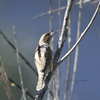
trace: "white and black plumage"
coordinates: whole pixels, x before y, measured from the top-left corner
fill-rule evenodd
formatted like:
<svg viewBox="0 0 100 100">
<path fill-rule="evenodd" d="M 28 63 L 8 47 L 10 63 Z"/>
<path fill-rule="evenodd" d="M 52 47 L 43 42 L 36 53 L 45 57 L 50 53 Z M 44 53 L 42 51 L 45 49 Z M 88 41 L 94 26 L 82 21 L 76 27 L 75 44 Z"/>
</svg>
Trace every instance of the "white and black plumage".
<svg viewBox="0 0 100 100">
<path fill-rule="evenodd" d="M 45 76 L 47 73 L 48 71 L 49 73 L 52 69 L 50 66 L 52 59 L 52 52 L 50 47 L 49 44 L 53 35 L 55 35 L 53 34 L 57 32 L 52 32 L 50 33 L 46 33 L 42 35 L 39 41 L 39 42 L 38 46 L 36 50 L 34 59 L 38 73 L 38 81 L 36 89 L 38 91 L 42 89 L 43 87 L 44 89 L 45 84 L 44 80 Z"/>
</svg>

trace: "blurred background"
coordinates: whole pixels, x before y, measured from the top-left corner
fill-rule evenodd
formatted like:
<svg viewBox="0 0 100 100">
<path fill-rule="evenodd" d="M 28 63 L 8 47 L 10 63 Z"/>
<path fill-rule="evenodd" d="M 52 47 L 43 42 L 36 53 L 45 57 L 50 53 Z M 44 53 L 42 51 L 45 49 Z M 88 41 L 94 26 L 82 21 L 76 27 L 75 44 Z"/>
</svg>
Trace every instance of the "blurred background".
<svg viewBox="0 0 100 100">
<path fill-rule="evenodd" d="M 33 18 L 41 14 L 46 13 L 50 10 L 49 7 L 49 0 L 8 0 L 10 1 L 4 0 L 0 0 L 0 29 L 5 35 L 11 43 L 15 46 L 13 30 L 13 26 L 15 26 L 15 29 L 17 37 L 18 48 L 19 52 L 23 55 L 36 71 L 36 68 L 34 62 L 34 55 L 40 36 L 46 32 L 50 32 L 50 15 L 48 14 L 45 15 L 34 19 Z M 76 81 L 78 81 L 75 85 L 73 97 L 73 100 L 95 100 L 93 99 L 99 100 L 100 98 L 100 94 L 99 96 L 100 90 L 100 38 L 100 12 L 99 12 L 96 17 L 92 25 L 82 40 L 79 45 L 79 55 L 77 68 Z M 19 85 L 20 85 L 20 83 L 17 60 L 15 51 L 14 50 L 0 34 L 0 55 L 2 59 L 2 61 L 8 77 L 14 81 Z M 32 70 L 25 62 L 21 57 L 20 59 L 20 63 L 22 74 L 23 81 L 25 89 L 32 95 L 36 95 L 37 91 L 35 89 L 37 82 L 37 76 Z M 96 3 L 89 1 L 91 2 L 88 2 L 83 5 L 82 14 L 81 29 L 81 33 L 82 33 L 88 24 L 92 17 L 96 9 L 98 2 L 94 2 Z M 75 45 L 77 34 L 78 14 L 79 12 L 79 5 L 74 5 L 71 12 L 71 25 L 72 31 L 71 39 L 72 37 L 71 46 Z M 67 66 L 67 59 L 63 61 L 63 62 L 60 66 L 60 100 L 63 100 L 64 96 L 66 80 Z M 68 100 L 69 100 L 70 96 L 72 77 L 74 63 L 75 49 L 71 54 L 71 67 L 69 87 L 68 96 Z M 59 29 L 59 18 L 58 11 L 52 13 L 53 19 L 52 23 L 53 25 L 53 31 L 55 31 Z M 16 100 L 20 100 L 20 99 L 22 95 L 22 91 L 15 86 L 12 89 Z M 0 100 L 8 100 L 2 83 L 0 80 Z M 66 42 L 65 42 L 61 55 L 62 58 L 68 51 L 68 38 L 66 38 Z M 56 33 L 54 37 L 54 53 L 56 49 L 59 37 L 59 33 Z M 52 10 L 58 9 L 58 0 L 52 0 Z M 66 4 L 67 0 L 61 0 L 61 7 L 65 7 L 67 3 Z M 63 23 L 64 12 L 65 14 L 65 9 L 64 9 L 62 10 L 61 11 L 61 20 Z M 44 100 L 48 100 L 46 98 L 47 95 L 45 94 Z M 76 0 L 75 0 L 74 4 L 80 1 Z M 27 100 L 32 100 L 31 98 L 27 97 Z"/>
</svg>

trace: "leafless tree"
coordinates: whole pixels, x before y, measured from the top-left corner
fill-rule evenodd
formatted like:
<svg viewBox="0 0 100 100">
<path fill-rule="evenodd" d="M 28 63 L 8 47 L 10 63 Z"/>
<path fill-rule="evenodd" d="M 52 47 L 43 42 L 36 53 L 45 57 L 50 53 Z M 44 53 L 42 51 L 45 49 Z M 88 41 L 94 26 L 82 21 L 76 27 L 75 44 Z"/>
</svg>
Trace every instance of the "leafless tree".
<svg viewBox="0 0 100 100">
<path fill-rule="evenodd" d="M 76 48 L 76 52 L 74 65 L 73 76 L 71 90 L 71 100 L 72 100 L 73 96 L 74 86 L 74 82 L 76 75 L 77 70 L 78 52 L 79 49 L 78 46 L 80 42 L 92 24 L 99 10 L 100 6 L 100 2 L 99 2 L 97 7 L 92 18 L 91 19 L 89 23 L 83 32 L 80 34 L 81 19 L 81 15 L 82 5 L 87 2 L 92 2 L 92 0 L 83 0 L 85 1 L 80 0 L 78 3 L 74 4 L 74 0 L 68 0 L 68 4 L 66 1 L 67 6 L 65 7 L 61 7 L 60 4 L 60 0 L 58 0 L 59 4 L 59 8 L 55 10 L 52 10 L 52 1 L 50 0 L 50 11 L 46 13 L 45 13 L 33 18 L 35 19 L 37 18 L 45 15 L 48 14 L 50 15 L 50 31 L 53 31 L 52 22 L 52 13 L 57 11 L 59 15 L 59 30 L 61 27 L 61 10 L 66 9 L 63 21 L 62 29 L 60 34 L 59 36 L 58 45 L 55 53 L 54 56 L 52 66 L 53 64 L 53 71 L 48 74 L 45 80 L 46 85 L 45 86 L 41 91 L 39 91 L 37 95 L 33 96 L 29 93 L 28 93 L 24 87 L 24 82 L 23 84 L 21 69 L 20 70 L 19 55 L 33 71 L 37 76 L 37 73 L 35 69 L 32 66 L 18 50 L 17 43 L 15 28 L 14 26 L 13 28 L 13 32 L 15 36 L 15 41 L 16 47 L 14 47 L 14 46 L 3 33 L 1 30 L 0 33 L 2 36 L 15 51 L 16 51 L 17 57 L 18 66 L 20 78 L 21 83 L 21 87 L 14 82 L 14 81 L 7 77 L 6 73 L 4 69 L 3 63 L 0 57 L 0 78 L 1 78 L 5 88 L 6 93 L 9 99 L 10 100 L 15 100 L 14 96 L 10 87 L 9 82 L 14 83 L 18 88 L 22 90 L 22 98 L 25 100 L 26 100 L 26 95 L 28 95 L 31 99 L 36 100 L 42 100 L 46 91 L 48 90 L 48 100 L 50 100 L 50 96 L 55 100 L 60 100 L 59 95 L 59 87 L 60 87 L 59 83 L 60 73 L 60 69 L 58 69 L 58 74 L 57 76 L 55 72 L 59 65 L 68 57 L 68 64 L 66 80 L 69 80 L 70 66 L 70 55 L 75 48 Z M 72 48 L 71 47 L 71 22 L 70 13 L 73 5 L 79 5 L 80 10 L 79 11 L 78 29 L 77 30 L 77 38 L 76 42 Z M 69 35 L 68 36 L 69 51 L 62 57 L 60 57 L 61 55 L 62 49 L 64 45 L 67 35 L 67 31 Z M 53 82 L 54 89 L 52 94 L 49 83 L 53 76 L 54 76 L 54 83 Z M 68 90 L 68 82 L 66 82 L 66 84 L 65 88 L 66 88 L 64 96 L 64 100 L 68 99 L 67 98 Z M 53 49 L 53 39 L 51 45 Z M 55 85 L 56 81 L 58 85 L 56 87 Z M 56 77 L 58 78 L 55 79 L 55 77 Z M 48 87 L 49 84 L 49 89 Z M 69 21 L 69 25 L 68 23 Z"/>
</svg>

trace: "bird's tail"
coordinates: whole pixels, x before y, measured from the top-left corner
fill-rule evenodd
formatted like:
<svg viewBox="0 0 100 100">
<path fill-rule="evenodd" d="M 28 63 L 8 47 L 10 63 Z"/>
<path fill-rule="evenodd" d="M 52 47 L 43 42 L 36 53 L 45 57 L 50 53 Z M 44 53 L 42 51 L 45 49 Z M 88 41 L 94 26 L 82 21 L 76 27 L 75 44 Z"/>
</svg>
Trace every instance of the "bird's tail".
<svg viewBox="0 0 100 100">
<path fill-rule="evenodd" d="M 38 82 L 36 88 L 37 91 L 39 91 L 44 88 L 45 84 L 44 79 L 44 73 L 42 72 L 40 72 L 38 78 Z"/>
</svg>

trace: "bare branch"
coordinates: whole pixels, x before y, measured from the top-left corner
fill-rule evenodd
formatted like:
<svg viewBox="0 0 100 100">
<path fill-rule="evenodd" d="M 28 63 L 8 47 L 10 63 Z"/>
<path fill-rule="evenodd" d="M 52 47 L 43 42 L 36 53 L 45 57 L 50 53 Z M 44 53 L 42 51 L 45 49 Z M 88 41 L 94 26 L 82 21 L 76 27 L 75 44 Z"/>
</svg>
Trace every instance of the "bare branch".
<svg viewBox="0 0 100 100">
<path fill-rule="evenodd" d="M 59 59 L 61 51 L 63 47 L 67 34 L 66 35 L 68 28 L 67 29 L 68 22 L 69 14 L 71 10 L 73 2 L 74 2 L 74 0 L 70 0 L 68 3 L 67 8 L 65 12 L 65 14 L 63 24 L 61 33 L 58 43 L 58 47 L 55 54 L 54 59 L 54 71 L 55 71 L 58 65 L 57 63 Z"/>
<path fill-rule="evenodd" d="M 22 89 L 17 83 L 12 80 L 13 79 L 8 78 L 11 83 L 11 86 L 13 84 L 15 86 L 20 89 Z M 31 99 L 35 99 L 30 93 L 26 91 L 25 94 L 26 92 L 27 96 L 31 98 Z"/>
<path fill-rule="evenodd" d="M 92 5 L 92 3 L 96 3 L 100 1 L 98 0 L 83 0 L 83 2 L 82 0 L 83 4 L 90 2 Z M 75 5 L 80 5 L 81 2 L 80 1 L 74 4 Z"/>
<path fill-rule="evenodd" d="M 48 89 L 47 100 L 48 100 L 52 99 L 50 97 L 50 90 L 51 82 L 50 80 L 48 87 Z"/>
<path fill-rule="evenodd" d="M 80 45 L 77 45 L 75 55 L 74 65 L 73 76 L 72 80 L 71 93 L 71 100 L 73 99 L 73 94 L 75 81 L 74 81 L 76 76 L 77 66 L 78 60 L 79 46 Z M 78 25 L 77 34 L 77 40 L 75 41 L 77 41 L 80 35 L 81 23 L 82 9 L 82 4 L 83 6 L 82 2 L 83 4 L 82 0 L 80 0 L 79 11 Z"/>
<path fill-rule="evenodd" d="M 56 92 L 56 96 L 57 100 L 60 100 L 59 94 L 60 92 L 60 66 L 58 66 L 57 75 L 57 82 L 56 89 L 57 87 Z M 61 5 L 61 0 L 58 0 L 59 12 L 58 10 L 59 20 L 59 29 L 61 29 L 62 25 L 61 27 L 62 22 L 61 17 L 61 9 L 60 11 Z M 62 32 L 59 32 L 59 36 L 60 38 L 60 33 Z"/>
<path fill-rule="evenodd" d="M 52 12 L 52 0 L 49 0 L 49 4 L 50 14 L 49 12 L 50 16 L 50 32 L 54 31 L 53 30 L 52 19 L 53 19 Z"/>
<path fill-rule="evenodd" d="M 49 21 L 50 28 L 50 32 L 54 31 L 53 30 L 52 19 L 53 19 L 52 12 L 52 0 L 49 0 L 49 4 L 50 14 L 49 12 L 50 16 L 50 23 Z M 50 100 L 50 94 L 52 94 L 51 96 L 54 98 L 54 96 L 53 94 L 50 89 L 52 88 L 50 88 L 51 84 L 51 81 L 48 86 L 48 95 L 47 100 Z M 50 45 L 52 52 L 53 53 L 54 51 L 54 39 L 53 37 L 50 43 Z M 50 66 L 53 67 L 53 61 L 52 61 Z M 52 55 L 55 56 L 53 54 Z M 53 95 L 53 96 L 52 96 L 52 95 Z"/>
<path fill-rule="evenodd" d="M 16 37 L 15 26 L 13 26 L 13 33 L 15 37 L 15 41 L 16 51 L 17 60 L 19 73 L 20 79 L 22 90 L 22 96 L 24 100 L 26 100 L 25 91 L 23 83 L 22 74 L 20 65 L 19 58 L 18 49 L 17 42 L 16 38 L 18 37 Z"/>
<path fill-rule="evenodd" d="M 98 0 L 84 0 L 83 3 L 84 4 L 88 3 L 89 1 L 92 5 L 92 3 L 96 3 L 100 1 Z M 35 17 L 32 18 L 34 19 L 47 15 L 51 13 L 49 10 L 48 12 L 41 14 Z M 67 6 L 64 6 L 59 9 L 52 10 L 52 13 L 63 10 L 67 8 Z M 73 6 L 79 5 L 81 3 L 79 2 L 75 3 L 74 2 Z"/>
<path fill-rule="evenodd" d="M 1 76 L 4 87 L 5 90 L 9 100 L 15 100 L 13 93 L 11 89 L 11 88 L 7 75 L 2 62 L 1 60 L 1 56 L 0 58 L 0 69 L 1 75 L 0 76 Z"/>
<path fill-rule="evenodd" d="M 28 61 L 29 60 L 25 60 L 27 59 L 19 52 L 18 53 L 19 55 L 25 62 L 33 71 L 36 75 L 38 75 L 36 70 L 34 68 Z M 5 39 L 12 48 L 16 51 L 16 50 L 15 46 L 11 43 L 1 30 L 0 31 L 1 36 Z"/>
<path fill-rule="evenodd" d="M 64 100 L 67 100 L 68 91 L 69 81 L 68 81 L 70 77 L 70 71 L 71 59 L 71 55 L 69 55 L 68 58 L 67 73 L 66 78 L 65 93 L 64 96 Z M 68 50 L 72 49 L 71 48 L 71 15 L 69 15 L 69 27 L 68 25 L 69 29 L 68 32 L 69 30 L 68 35 Z"/>
<path fill-rule="evenodd" d="M 54 72 L 53 79 L 53 88 L 54 100 L 56 100 L 56 74 Z"/>
<path fill-rule="evenodd" d="M 66 9 L 67 6 L 63 6 L 65 7 L 62 7 L 59 9 L 52 10 L 52 14 L 54 12 L 56 12 L 60 10 Z M 42 16 L 50 14 L 50 10 L 49 12 L 41 14 L 40 15 L 33 18 L 34 19 L 38 18 Z"/>
<path fill-rule="evenodd" d="M 68 52 L 68 53 L 65 54 L 57 64 L 56 66 L 60 65 L 62 61 L 63 62 L 70 54 L 76 47 L 80 42 L 88 30 L 92 24 L 94 20 L 95 19 L 100 7 L 100 2 L 99 2 L 96 10 L 93 16 L 88 25 L 81 35 L 80 36 L 76 43 L 75 44 Z"/>
</svg>

